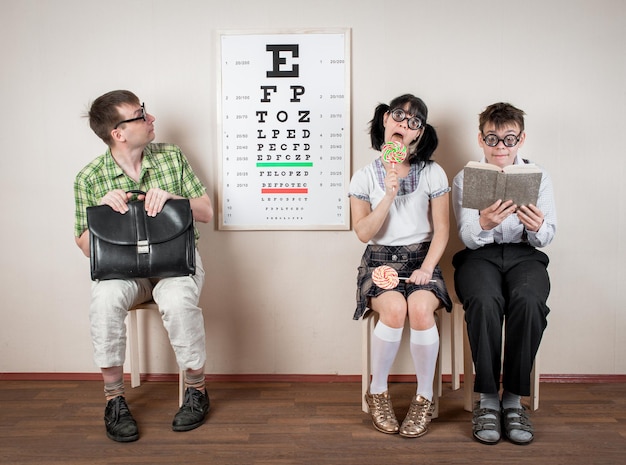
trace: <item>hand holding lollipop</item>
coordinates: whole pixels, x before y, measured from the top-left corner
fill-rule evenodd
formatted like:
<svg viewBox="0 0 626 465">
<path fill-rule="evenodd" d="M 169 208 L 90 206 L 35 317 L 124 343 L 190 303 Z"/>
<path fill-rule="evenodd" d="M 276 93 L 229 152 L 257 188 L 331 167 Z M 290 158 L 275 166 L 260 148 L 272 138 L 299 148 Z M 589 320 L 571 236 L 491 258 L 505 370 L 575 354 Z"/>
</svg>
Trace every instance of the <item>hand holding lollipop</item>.
<svg viewBox="0 0 626 465">
<path fill-rule="evenodd" d="M 411 277 L 399 277 L 398 272 L 393 268 L 387 265 L 382 265 L 375 268 L 372 273 L 372 280 L 374 284 L 382 289 L 393 289 L 398 286 L 400 278 L 406 281 Z M 434 279 L 431 279 L 427 282 L 432 283 L 438 282 Z"/>
</svg>

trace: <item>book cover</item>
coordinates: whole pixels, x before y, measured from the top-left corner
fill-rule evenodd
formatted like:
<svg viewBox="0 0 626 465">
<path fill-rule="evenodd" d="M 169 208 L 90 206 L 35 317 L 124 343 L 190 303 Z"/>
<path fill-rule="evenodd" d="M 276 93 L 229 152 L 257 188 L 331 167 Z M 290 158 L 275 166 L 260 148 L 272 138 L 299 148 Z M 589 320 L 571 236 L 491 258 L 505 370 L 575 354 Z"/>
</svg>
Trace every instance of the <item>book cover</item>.
<svg viewBox="0 0 626 465">
<path fill-rule="evenodd" d="M 535 164 L 510 165 L 502 169 L 492 164 L 470 161 L 464 168 L 464 181 L 462 207 L 481 210 L 493 204 L 496 200 L 500 199 L 504 201 L 511 200 L 518 206 L 537 203 L 542 176 L 541 171 Z"/>
</svg>

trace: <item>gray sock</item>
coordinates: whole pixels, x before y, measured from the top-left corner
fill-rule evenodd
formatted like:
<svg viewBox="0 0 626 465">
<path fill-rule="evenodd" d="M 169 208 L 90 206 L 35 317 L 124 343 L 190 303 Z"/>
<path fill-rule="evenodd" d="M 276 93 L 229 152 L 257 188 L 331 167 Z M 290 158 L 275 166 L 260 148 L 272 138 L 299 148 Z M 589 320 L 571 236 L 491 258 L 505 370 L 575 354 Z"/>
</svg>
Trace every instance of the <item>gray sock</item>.
<svg viewBox="0 0 626 465">
<path fill-rule="evenodd" d="M 480 393 L 480 408 L 487 408 L 499 411 L 500 409 L 500 402 L 499 397 L 497 393 L 489 394 L 484 393 Z"/>
<path fill-rule="evenodd" d="M 515 408 L 522 408 L 521 403 L 521 396 L 505 391 L 504 390 L 502 398 L 502 409 Z"/>
<path fill-rule="evenodd" d="M 111 383 L 104 383 L 104 391 L 107 402 L 112 399 L 118 396 L 125 396 L 125 390 L 124 383 L 123 379 L 119 379 L 121 380 Z"/>
<path fill-rule="evenodd" d="M 510 422 L 511 428 L 508 433 L 510 439 L 517 442 L 529 442 L 532 438 L 532 433 L 530 432 L 515 428 L 516 425 L 522 426 L 519 422 Z M 505 391 L 503 394 L 502 403 L 502 408 L 507 409 L 511 408 L 518 409 L 522 409 L 521 400 L 521 396 Z M 507 418 L 519 419 L 519 415 L 516 413 L 508 413 Z"/>
<path fill-rule="evenodd" d="M 500 410 L 500 402 L 499 397 L 497 393 L 489 394 L 484 393 L 480 393 L 480 408 L 487 408 L 492 409 L 498 411 Z M 498 431 L 492 430 L 484 430 L 476 433 L 477 436 L 486 441 L 490 442 L 494 442 L 500 439 L 500 435 Z M 493 419 L 495 420 L 496 416 L 492 414 L 488 414 L 480 417 L 480 418 Z"/>
</svg>

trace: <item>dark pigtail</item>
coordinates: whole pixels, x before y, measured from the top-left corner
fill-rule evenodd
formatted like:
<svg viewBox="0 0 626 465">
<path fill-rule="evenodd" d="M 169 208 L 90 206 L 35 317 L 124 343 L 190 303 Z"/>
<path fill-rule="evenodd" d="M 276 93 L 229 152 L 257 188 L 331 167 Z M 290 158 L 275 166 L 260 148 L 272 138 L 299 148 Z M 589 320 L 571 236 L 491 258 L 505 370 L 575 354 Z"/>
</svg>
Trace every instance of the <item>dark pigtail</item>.
<svg viewBox="0 0 626 465">
<path fill-rule="evenodd" d="M 416 152 L 411 152 L 409 159 L 409 163 L 424 162 L 424 163 L 429 162 L 438 145 L 438 137 L 435 128 L 429 124 L 426 124 L 424 128 L 423 133 L 418 140 L 418 144 Z"/>
<path fill-rule="evenodd" d="M 382 146 L 386 142 L 384 139 L 385 128 L 384 127 L 383 121 L 385 113 L 390 109 L 389 105 L 385 104 L 380 104 L 376 107 L 374 115 L 370 123 L 370 136 L 372 147 L 376 150 L 380 151 Z"/>
</svg>

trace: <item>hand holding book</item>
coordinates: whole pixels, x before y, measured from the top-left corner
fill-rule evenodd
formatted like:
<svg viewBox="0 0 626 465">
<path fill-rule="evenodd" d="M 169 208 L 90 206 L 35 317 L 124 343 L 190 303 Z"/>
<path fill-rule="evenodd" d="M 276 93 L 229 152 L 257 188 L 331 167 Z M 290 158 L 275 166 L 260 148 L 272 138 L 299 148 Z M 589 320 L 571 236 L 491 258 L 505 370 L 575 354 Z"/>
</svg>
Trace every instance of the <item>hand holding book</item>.
<svg viewBox="0 0 626 465">
<path fill-rule="evenodd" d="M 527 231 L 531 231 L 535 232 L 539 231 L 544 220 L 544 216 L 542 211 L 537 207 L 533 204 L 534 205 L 524 206 L 520 207 L 517 212 L 518 219 L 521 221 Z"/>
</svg>

